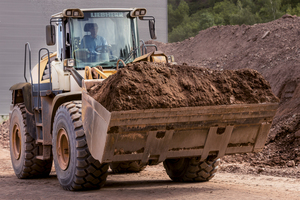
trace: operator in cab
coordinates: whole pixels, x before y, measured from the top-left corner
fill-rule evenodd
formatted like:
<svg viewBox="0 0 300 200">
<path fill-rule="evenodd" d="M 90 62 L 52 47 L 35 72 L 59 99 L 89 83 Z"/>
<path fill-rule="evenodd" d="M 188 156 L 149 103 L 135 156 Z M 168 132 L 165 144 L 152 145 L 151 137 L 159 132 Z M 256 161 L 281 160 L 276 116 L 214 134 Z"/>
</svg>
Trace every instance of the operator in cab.
<svg viewBox="0 0 300 200">
<path fill-rule="evenodd" d="M 86 32 L 90 32 L 90 35 L 85 35 L 82 40 L 81 43 L 81 48 L 84 48 L 88 50 L 90 54 L 91 53 L 101 53 L 99 52 L 104 51 L 105 48 L 108 44 L 105 38 L 101 36 L 97 35 L 98 31 L 98 27 L 97 23 L 87 23 L 86 25 L 85 23 L 84 30 Z"/>
</svg>

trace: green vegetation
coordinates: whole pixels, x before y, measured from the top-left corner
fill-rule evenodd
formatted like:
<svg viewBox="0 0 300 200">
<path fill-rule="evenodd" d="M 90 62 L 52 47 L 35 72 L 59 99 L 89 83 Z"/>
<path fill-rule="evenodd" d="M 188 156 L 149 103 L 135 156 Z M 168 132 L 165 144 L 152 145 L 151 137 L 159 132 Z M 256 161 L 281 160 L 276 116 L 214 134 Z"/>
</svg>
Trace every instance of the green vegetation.
<svg viewBox="0 0 300 200">
<path fill-rule="evenodd" d="M 252 25 L 256 23 L 265 23 L 279 18 L 286 13 L 300 16 L 300 5 L 299 0 L 168 0 L 168 34 L 169 42 L 174 42 L 181 41 L 187 38 L 197 35 L 200 30 L 203 30 L 212 26 L 221 25 L 240 25 L 244 24 L 248 25 Z"/>
</svg>

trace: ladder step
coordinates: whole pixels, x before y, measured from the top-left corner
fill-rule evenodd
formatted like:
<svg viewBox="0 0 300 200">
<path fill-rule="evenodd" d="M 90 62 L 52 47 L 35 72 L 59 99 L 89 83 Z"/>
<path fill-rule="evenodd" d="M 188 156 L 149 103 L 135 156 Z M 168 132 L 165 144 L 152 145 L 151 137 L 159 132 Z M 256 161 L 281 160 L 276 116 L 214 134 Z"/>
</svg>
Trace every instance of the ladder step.
<svg viewBox="0 0 300 200">
<path fill-rule="evenodd" d="M 41 110 L 41 108 L 35 107 L 34 106 L 34 110 L 38 112 L 42 111 Z"/>
<path fill-rule="evenodd" d="M 44 125 L 41 123 L 36 123 L 36 126 L 41 127 Z"/>
<path fill-rule="evenodd" d="M 43 142 L 43 139 L 36 139 L 36 144 L 43 144 L 44 140 Z"/>
<path fill-rule="evenodd" d="M 43 160 L 48 160 L 51 158 L 51 154 L 52 150 L 51 152 L 52 148 L 51 150 L 52 146 L 50 145 L 44 145 L 43 148 L 43 155 L 40 155 L 36 156 L 36 159 Z"/>
<path fill-rule="evenodd" d="M 44 158 L 41 154 L 40 156 L 36 156 L 36 159 L 40 160 L 44 160 Z"/>
</svg>

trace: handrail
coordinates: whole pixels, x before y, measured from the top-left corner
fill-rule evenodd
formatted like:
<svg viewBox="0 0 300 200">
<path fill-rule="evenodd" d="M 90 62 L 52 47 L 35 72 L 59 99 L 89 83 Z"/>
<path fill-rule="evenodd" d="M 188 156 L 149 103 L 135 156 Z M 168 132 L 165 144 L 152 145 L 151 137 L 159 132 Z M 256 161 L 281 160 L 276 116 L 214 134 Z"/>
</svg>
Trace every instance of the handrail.
<svg viewBox="0 0 300 200">
<path fill-rule="evenodd" d="M 29 63 L 29 68 L 30 72 L 29 72 L 31 80 L 31 86 L 32 84 L 33 79 L 32 81 L 31 66 L 31 50 L 29 42 L 28 41 L 25 45 L 25 49 L 24 64 L 24 78 L 26 82 L 28 82 L 26 76 L 26 72 L 27 64 L 26 66 L 27 62 L 27 51 L 28 49 Z"/>
<path fill-rule="evenodd" d="M 28 82 L 26 77 L 27 59 L 27 51 L 28 49 L 29 63 L 29 71 L 30 77 L 31 87 L 31 91 L 32 99 L 31 97 L 32 108 L 34 108 L 34 104 L 33 93 L 34 91 L 33 82 L 31 70 L 31 51 L 30 44 L 28 41 L 25 45 L 25 49 L 24 64 L 24 78 L 26 82 Z"/>
<path fill-rule="evenodd" d="M 142 55 L 144 55 L 145 42 L 141 39 L 140 38 L 140 42 L 142 42 L 142 47 L 141 45 L 142 49 Z"/>
<path fill-rule="evenodd" d="M 42 50 L 46 50 L 48 55 L 48 63 L 49 73 L 50 87 L 50 91 L 52 91 L 52 87 L 51 74 L 50 59 L 50 54 L 48 49 L 46 48 L 42 48 L 39 50 L 38 59 L 39 60 L 40 60 L 41 55 L 40 57 L 40 55 Z M 38 110 L 40 107 L 41 102 L 40 95 L 40 61 L 39 61 L 38 66 Z"/>
<path fill-rule="evenodd" d="M 147 48 L 146 47 L 155 47 L 156 51 L 158 50 L 157 46 L 154 44 L 145 44 L 145 50 L 145 54 L 147 54 Z"/>
<path fill-rule="evenodd" d="M 142 40 L 139 41 L 142 42 L 141 49 L 142 47 L 142 55 L 147 54 L 147 48 L 145 47 L 155 47 L 156 51 L 158 50 L 157 46 L 154 44 L 144 44 L 146 43 Z"/>
<path fill-rule="evenodd" d="M 118 59 L 117 64 L 116 62 L 116 67 L 117 71 L 119 67 L 119 63 L 120 61 L 123 65 L 123 67 L 127 67 L 126 66 L 125 62 L 121 59 Z"/>
</svg>

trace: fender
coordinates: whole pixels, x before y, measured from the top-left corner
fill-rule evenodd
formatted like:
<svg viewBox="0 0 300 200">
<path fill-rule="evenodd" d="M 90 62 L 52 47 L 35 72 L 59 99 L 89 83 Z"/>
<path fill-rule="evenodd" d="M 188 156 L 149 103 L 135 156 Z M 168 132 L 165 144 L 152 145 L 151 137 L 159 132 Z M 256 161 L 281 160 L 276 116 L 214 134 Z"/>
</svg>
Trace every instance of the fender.
<svg viewBox="0 0 300 200">
<path fill-rule="evenodd" d="M 32 99 L 32 93 L 31 88 L 32 88 L 30 83 L 24 82 L 26 83 L 18 83 L 10 87 L 10 90 L 13 92 L 12 97 L 12 102 L 13 106 L 18 103 L 20 103 L 24 102 L 26 109 L 29 113 L 33 114 Z"/>
<path fill-rule="evenodd" d="M 31 90 L 32 88 L 30 83 L 24 82 L 26 83 L 18 83 L 10 87 L 10 89 L 12 92 L 12 104 L 10 110 L 10 115 L 14 106 L 18 103 L 24 103 L 25 105 L 26 113 L 26 117 L 27 131 L 31 136 L 32 138 L 36 139 L 36 133 L 35 122 L 32 104 L 32 92 Z"/>
<path fill-rule="evenodd" d="M 66 102 L 76 100 L 81 100 L 82 98 L 82 92 L 80 91 L 76 91 L 78 92 L 72 92 L 62 93 L 55 96 L 53 100 L 52 105 L 51 113 L 48 119 L 51 119 L 51 123 L 46 123 L 44 124 L 49 124 L 50 127 L 45 127 L 47 128 L 45 129 L 50 131 L 49 134 L 52 134 L 52 123 L 53 125 L 55 115 L 57 110 L 60 105 Z"/>
</svg>

